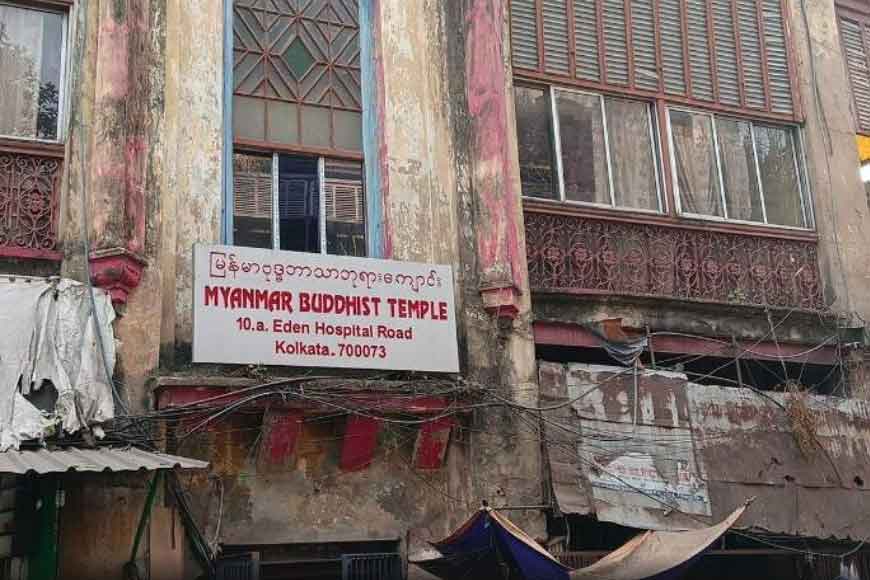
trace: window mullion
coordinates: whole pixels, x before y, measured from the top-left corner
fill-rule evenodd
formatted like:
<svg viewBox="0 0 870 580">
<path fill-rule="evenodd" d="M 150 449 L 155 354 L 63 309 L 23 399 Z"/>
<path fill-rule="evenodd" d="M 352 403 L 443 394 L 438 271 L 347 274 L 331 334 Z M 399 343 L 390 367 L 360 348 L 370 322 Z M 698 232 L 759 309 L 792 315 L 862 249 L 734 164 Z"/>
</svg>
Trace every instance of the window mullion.
<svg viewBox="0 0 870 580">
<path fill-rule="evenodd" d="M 318 187 L 319 197 L 318 195 L 319 207 L 318 212 L 319 238 L 320 254 L 327 254 L 326 223 L 327 219 L 326 214 L 326 199 L 325 176 L 325 158 L 318 157 Z"/>
<path fill-rule="evenodd" d="M 669 148 L 669 156 L 672 182 L 671 183 L 675 206 L 675 210 L 678 215 L 682 214 L 681 192 L 679 186 L 679 176 L 677 171 L 676 156 L 671 119 L 671 112 L 669 108 L 665 108 L 666 127 L 667 137 Z"/>
<path fill-rule="evenodd" d="M 724 183 L 720 149 L 718 139 L 717 123 L 715 116 L 709 115 L 711 122 L 714 145 L 714 152 L 716 164 L 718 182 L 720 186 L 720 198 L 722 203 L 723 219 L 729 219 Z"/>
<path fill-rule="evenodd" d="M 279 153 L 273 153 L 272 157 L 272 245 L 273 249 L 278 250 L 281 248 L 280 239 L 280 223 L 279 200 Z"/>
<path fill-rule="evenodd" d="M 647 109 L 648 122 L 649 130 L 652 161 L 654 171 L 658 209 L 659 213 L 664 213 L 664 206 L 662 196 L 662 186 L 660 182 L 661 178 L 659 170 L 659 154 L 657 148 L 657 142 L 653 122 L 653 116 L 654 108 L 648 104 Z"/>
<path fill-rule="evenodd" d="M 555 158 L 558 193 L 560 201 L 566 201 L 563 171 L 560 124 L 556 104 L 556 92 L 553 86 L 549 86 L 549 93 L 553 135 L 553 145 Z"/>
<path fill-rule="evenodd" d="M 760 164 L 758 159 L 757 146 L 755 135 L 755 125 L 750 122 L 750 133 L 752 145 L 755 168 L 756 179 L 758 184 L 760 200 L 762 209 L 763 222 L 767 225 L 768 221 L 766 210 L 766 202 L 760 169 Z"/>
<path fill-rule="evenodd" d="M 616 207 L 611 156 L 605 102 L 603 96 L 599 95 L 600 106 L 601 110 L 604 141 L 608 178 L 608 184 L 611 203 L 611 206 Z"/>
</svg>

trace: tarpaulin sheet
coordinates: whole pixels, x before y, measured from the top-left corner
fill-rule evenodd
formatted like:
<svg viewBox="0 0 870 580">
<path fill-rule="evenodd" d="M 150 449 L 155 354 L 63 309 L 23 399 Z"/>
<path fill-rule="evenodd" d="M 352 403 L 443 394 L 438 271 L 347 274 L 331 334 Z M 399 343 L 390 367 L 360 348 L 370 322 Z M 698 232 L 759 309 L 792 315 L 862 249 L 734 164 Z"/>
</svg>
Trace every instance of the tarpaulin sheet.
<svg viewBox="0 0 870 580">
<path fill-rule="evenodd" d="M 569 570 L 509 520 L 488 508 L 483 508 L 448 538 L 432 545 L 439 553 L 440 557 L 410 561 L 425 570 L 445 580 L 474 579 L 518 578 L 524 580 L 567 580 Z"/>
<path fill-rule="evenodd" d="M 678 532 L 648 531 L 637 536 L 593 565 L 575 571 L 570 574 L 570 580 L 669 580 L 679 578 L 688 566 L 692 563 L 719 538 L 734 525 L 746 509 L 745 505 L 734 511 L 728 518 L 713 526 L 690 531 Z"/>
<path fill-rule="evenodd" d="M 115 358 L 114 338 L 111 325 L 115 315 L 109 296 L 101 290 L 95 290 L 95 313 L 88 287 L 72 280 L 16 278 L 0 280 L 0 379 L 0 451 L 18 447 L 22 440 L 40 438 L 48 435 L 59 426 L 68 432 L 76 432 L 85 424 L 102 422 L 113 418 L 114 412 L 111 387 L 105 367 L 107 362 L 111 374 Z M 53 385 L 58 396 L 53 409 L 38 409 L 25 397 L 43 388 L 48 381 Z M 99 328 L 105 350 L 105 363 L 97 339 L 96 328 Z"/>
</svg>

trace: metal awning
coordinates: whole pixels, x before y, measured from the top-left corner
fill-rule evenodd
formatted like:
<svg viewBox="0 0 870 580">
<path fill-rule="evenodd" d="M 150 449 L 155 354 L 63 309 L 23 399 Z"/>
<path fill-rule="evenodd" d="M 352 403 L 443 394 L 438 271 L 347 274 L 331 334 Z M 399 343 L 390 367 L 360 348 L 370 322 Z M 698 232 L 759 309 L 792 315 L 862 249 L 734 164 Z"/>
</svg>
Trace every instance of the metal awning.
<svg viewBox="0 0 870 580">
<path fill-rule="evenodd" d="M 210 464 L 200 460 L 144 450 L 133 447 L 105 447 L 90 449 L 68 447 L 63 449 L 12 450 L 0 453 L 0 473 L 23 475 L 29 473 L 39 474 L 73 472 L 102 472 L 149 471 L 178 468 L 187 469 L 205 469 Z"/>
</svg>

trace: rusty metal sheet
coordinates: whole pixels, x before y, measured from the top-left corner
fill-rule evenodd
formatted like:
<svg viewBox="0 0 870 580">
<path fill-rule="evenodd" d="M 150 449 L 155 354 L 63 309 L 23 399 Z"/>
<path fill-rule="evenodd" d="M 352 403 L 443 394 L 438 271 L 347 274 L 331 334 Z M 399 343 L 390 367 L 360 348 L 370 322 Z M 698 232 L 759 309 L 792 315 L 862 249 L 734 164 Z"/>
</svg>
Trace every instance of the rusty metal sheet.
<svg viewBox="0 0 870 580">
<path fill-rule="evenodd" d="M 562 503 L 584 507 L 590 504 L 599 519 L 627 526 L 669 530 L 699 527 L 704 523 L 679 514 L 690 514 L 704 518 L 711 513 L 703 472 L 695 457 L 685 392 L 686 376 L 671 372 L 639 371 L 636 380 L 632 370 L 606 366 L 577 364 L 562 367 L 562 381 L 557 368 L 543 364 L 542 383 L 548 384 L 544 390 L 549 398 L 571 402 L 573 413 L 558 420 L 573 423 L 576 433 L 570 447 L 564 440 L 558 441 L 563 457 L 555 457 L 552 449 L 550 455 L 554 491 L 561 510 L 569 509 Z M 567 446 L 573 456 L 573 463 L 564 457 Z"/>
<path fill-rule="evenodd" d="M 577 400 L 573 406 L 580 418 L 666 427 L 689 427 L 689 413 L 685 390 L 686 378 L 683 374 L 664 371 L 639 370 L 636 385 L 633 369 L 599 365 L 573 364 L 567 366 L 567 376 L 568 398 Z"/>
<path fill-rule="evenodd" d="M 784 408 L 788 396 L 781 393 L 766 393 L 764 397 L 748 389 L 690 384 L 688 389 L 692 420 L 700 453 L 708 470 L 708 479 L 715 481 L 770 485 L 794 484 L 812 487 L 829 487 L 861 489 L 870 481 L 870 407 L 866 401 L 819 396 L 807 396 L 806 403 L 816 422 L 815 436 L 819 446 L 811 453 L 805 456 L 796 444 L 792 429 Z"/>
<path fill-rule="evenodd" d="M 685 376 L 674 373 L 643 373 L 635 387 L 630 371 L 616 367 L 541 363 L 542 404 L 572 402 L 571 409 L 554 411 L 546 436 L 559 450 L 548 449 L 555 500 L 563 511 L 595 514 L 599 520 L 652 529 L 682 529 L 721 519 L 752 496 L 758 498 L 741 522 L 743 527 L 796 536 L 858 540 L 870 537 L 870 518 L 864 517 L 870 492 L 870 402 L 821 396 L 808 396 L 806 402 L 816 422 L 817 451 L 803 455 L 797 445 L 784 407 L 787 395 L 690 383 Z M 677 501 L 678 511 L 656 509 L 653 498 Z M 561 423 L 576 430 L 552 429 Z M 577 450 L 572 459 L 570 447 L 572 440 Z"/>
</svg>

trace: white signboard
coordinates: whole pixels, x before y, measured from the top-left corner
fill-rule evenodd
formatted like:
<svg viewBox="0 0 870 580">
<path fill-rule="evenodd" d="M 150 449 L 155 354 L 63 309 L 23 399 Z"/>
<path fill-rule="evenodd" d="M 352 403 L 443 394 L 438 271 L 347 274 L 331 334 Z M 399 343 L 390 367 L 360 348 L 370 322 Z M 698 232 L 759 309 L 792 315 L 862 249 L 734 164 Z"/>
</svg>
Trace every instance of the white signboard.
<svg viewBox="0 0 870 580">
<path fill-rule="evenodd" d="M 452 269 L 448 266 L 292 252 L 232 246 L 198 245 L 194 249 L 194 317 L 193 362 L 458 372 L 458 359 Z"/>
</svg>

